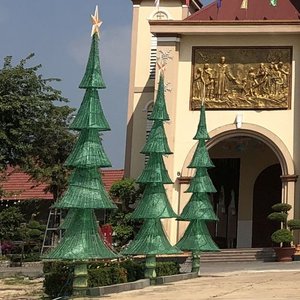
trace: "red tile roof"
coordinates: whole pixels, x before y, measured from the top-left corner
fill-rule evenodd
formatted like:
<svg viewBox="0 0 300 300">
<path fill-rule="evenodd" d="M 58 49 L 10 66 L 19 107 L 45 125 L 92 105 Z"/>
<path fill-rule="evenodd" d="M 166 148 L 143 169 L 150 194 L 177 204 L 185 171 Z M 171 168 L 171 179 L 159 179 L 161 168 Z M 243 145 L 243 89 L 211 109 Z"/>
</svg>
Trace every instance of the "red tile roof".
<svg viewBox="0 0 300 300">
<path fill-rule="evenodd" d="M 112 169 L 108 170 L 102 170 L 102 179 L 105 187 L 107 191 L 109 191 L 113 183 L 124 178 L 124 171 L 123 169 L 119 170 L 115 170 Z"/>
<path fill-rule="evenodd" d="M 217 20 L 221 21 L 256 20 L 299 20 L 300 16 L 300 0 L 277 0 L 278 3 L 276 7 L 270 6 L 270 0 L 248 0 L 248 9 L 241 9 L 241 4 L 243 0 L 222 0 L 222 5 L 218 10 L 216 1 L 204 7 L 184 20 L 197 21 L 212 21 Z"/>
<path fill-rule="evenodd" d="M 38 199 L 53 200 L 53 195 L 50 193 L 45 193 L 44 190 L 47 186 L 47 185 L 43 183 L 39 183 L 31 179 L 30 175 L 20 171 L 20 170 L 9 167 L 6 174 L 7 177 L 6 181 L 2 182 L 1 185 L 4 191 L 8 193 L 7 197 L 3 197 L 4 200 L 17 200 Z"/>
<path fill-rule="evenodd" d="M 53 200 L 53 197 L 51 193 L 45 193 L 44 191 L 47 186 L 47 184 L 37 182 L 31 179 L 29 175 L 23 172 L 18 169 L 14 169 L 9 167 L 7 171 L 7 177 L 6 181 L 2 182 L 2 187 L 5 192 L 9 193 L 9 195 L 1 199 L 8 200 L 21 200 L 38 199 Z M 116 181 L 121 180 L 124 176 L 124 170 L 102 170 L 102 177 L 104 185 L 108 192 L 112 184 Z"/>
</svg>

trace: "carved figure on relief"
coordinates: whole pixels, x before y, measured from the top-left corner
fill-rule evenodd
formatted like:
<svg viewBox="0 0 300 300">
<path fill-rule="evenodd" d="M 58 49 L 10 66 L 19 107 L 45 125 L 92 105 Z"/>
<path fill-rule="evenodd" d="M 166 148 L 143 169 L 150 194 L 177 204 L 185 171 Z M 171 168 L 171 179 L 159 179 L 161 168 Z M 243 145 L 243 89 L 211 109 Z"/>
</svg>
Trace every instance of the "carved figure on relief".
<svg viewBox="0 0 300 300">
<path fill-rule="evenodd" d="M 228 92 L 228 80 L 232 80 L 235 81 L 236 79 L 231 73 L 228 64 L 225 63 L 226 59 L 223 55 L 220 60 L 220 63 L 217 64 L 216 73 L 216 82 L 215 89 L 216 99 L 221 100 L 223 95 Z"/>
</svg>

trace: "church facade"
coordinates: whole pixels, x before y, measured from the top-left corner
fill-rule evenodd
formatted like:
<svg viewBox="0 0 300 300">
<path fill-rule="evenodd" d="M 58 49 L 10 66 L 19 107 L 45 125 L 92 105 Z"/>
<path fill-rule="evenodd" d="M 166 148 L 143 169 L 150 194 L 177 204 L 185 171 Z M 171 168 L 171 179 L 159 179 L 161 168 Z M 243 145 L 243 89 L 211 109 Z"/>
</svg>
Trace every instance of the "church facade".
<svg viewBox="0 0 300 300">
<path fill-rule="evenodd" d="M 129 86 L 127 136 L 125 170 L 125 175 L 137 179 L 148 160 L 140 152 L 146 140 L 151 123 L 146 119 L 152 108 L 158 82 L 157 59 L 166 63 L 165 78 L 165 96 L 170 119 L 165 126 L 170 147 L 174 154 L 165 158 L 165 163 L 174 184 L 165 186 L 174 212 L 180 213 L 190 196 L 186 191 L 194 169 L 187 169 L 195 149 L 196 142 L 193 138 L 197 128 L 200 104 L 205 102 L 207 127 L 211 138 L 207 144 L 210 156 L 216 167 L 212 169 L 210 175 L 218 192 L 210 197 L 220 221 L 210 225 L 210 232 L 221 248 L 267 247 L 272 245 L 270 237 L 275 227 L 266 217 L 271 211 L 271 206 L 279 201 L 293 205 L 289 218 L 300 218 L 300 205 L 298 176 L 300 164 L 300 90 L 297 85 L 300 80 L 300 5 L 293 0 L 279 1 L 276 7 L 271 6 L 269 0 L 251 0 L 247 9 L 241 8 L 242 0 L 223 0 L 220 8 L 216 1 L 204 7 L 199 0 L 161 0 L 159 7 L 155 7 L 152 0 L 133 0 L 133 11 L 130 80 Z M 164 223 L 166 231 L 174 244 L 181 236 L 187 225 L 171 220 Z"/>
</svg>

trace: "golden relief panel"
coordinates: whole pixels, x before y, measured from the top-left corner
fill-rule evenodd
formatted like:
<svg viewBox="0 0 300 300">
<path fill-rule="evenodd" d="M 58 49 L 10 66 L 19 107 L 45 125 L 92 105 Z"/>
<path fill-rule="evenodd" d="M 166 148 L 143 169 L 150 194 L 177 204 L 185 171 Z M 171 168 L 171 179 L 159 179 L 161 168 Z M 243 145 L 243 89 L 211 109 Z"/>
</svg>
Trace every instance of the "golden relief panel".
<svg viewBox="0 0 300 300">
<path fill-rule="evenodd" d="M 272 47 L 240 48 L 228 47 L 224 48 L 208 47 L 193 47 L 193 56 L 190 106 L 192 110 L 198 110 L 203 100 L 207 109 L 285 109 L 289 108 L 291 89 L 291 73 L 292 51 L 292 47 Z"/>
</svg>

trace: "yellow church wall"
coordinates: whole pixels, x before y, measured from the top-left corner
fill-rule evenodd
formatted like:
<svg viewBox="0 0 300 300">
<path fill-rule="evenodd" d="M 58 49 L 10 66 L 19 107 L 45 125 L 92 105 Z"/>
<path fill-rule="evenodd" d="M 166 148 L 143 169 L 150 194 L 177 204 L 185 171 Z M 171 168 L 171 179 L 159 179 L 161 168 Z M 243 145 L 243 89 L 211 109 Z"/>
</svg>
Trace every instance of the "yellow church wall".
<svg viewBox="0 0 300 300">
<path fill-rule="evenodd" d="M 135 29 L 137 32 L 137 42 L 138 46 L 136 54 L 136 67 L 138 74 L 135 78 L 135 87 L 153 86 L 154 82 L 153 79 L 149 81 L 150 59 L 150 55 L 151 37 L 149 21 L 154 15 L 157 11 L 157 9 L 154 5 L 154 0 L 150 1 L 143 1 L 140 6 L 139 11 L 139 27 Z M 165 1 L 161 1 L 161 11 L 167 13 L 169 18 L 173 20 L 181 20 L 182 16 L 182 9 L 180 5 L 181 1 L 175 1 L 169 2 Z"/>
<path fill-rule="evenodd" d="M 158 81 L 149 78 L 150 72 L 151 36 L 149 21 L 157 13 L 157 9 L 154 5 L 154 0 L 142 1 L 141 4 L 134 4 L 133 9 L 133 15 L 131 45 L 131 54 L 130 79 L 128 97 L 127 130 L 126 153 L 125 171 L 126 175 L 135 178 L 139 175 L 144 165 L 144 155 L 139 153 L 145 142 L 146 121 L 147 113 L 144 106 L 149 102 L 154 100 L 155 94 L 154 90 L 157 86 Z M 175 20 L 182 20 L 183 8 L 180 1 L 168 1 L 160 0 L 161 5 L 160 10 L 167 13 L 168 18 Z M 172 135 L 172 129 L 169 133 Z"/>
<path fill-rule="evenodd" d="M 167 168 L 172 179 L 176 181 L 177 176 L 182 172 L 182 167 L 187 155 L 196 142 L 192 139 L 196 131 L 199 120 L 200 111 L 190 111 L 189 107 L 191 72 L 192 46 L 262 46 L 293 46 L 293 59 L 292 66 L 293 74 L 292 79 L 291 108 L 286 110 L 215 110 L 207 110 L 206 117 L 207 121 L 208 131 L 211 131 L 229 124 L 234 124 L 237 115 L 242 113 L 243 119 L 243 123 L 256 124 L 267 129 L 276 135 L 285 144 L 293 158 L 297 157 L 294 162 L 299 162 L 300 150 L 299 143 L 295 136 L 299 127 L 295 127 L 295 118 L 299 122 L 297 113 L 294 108 L 299 106 L 294 99 L 299 99 L 299 90 L 296 89 L 294 83 L 299 81 L 300 79 L 296 72 L 296 66 L 297 57 L 300 57 L 300 44 L 297 40 L 297 36 L 289 35 L 281 36 L 276 38 L 271 36 L 244 36 L 239 35 L 228 38 L 228 36 L 181 36 L 179 47 L 178 81 L 177 90 L 166 94 L 167 104 L 174 100 L 174 94 L 176 94 L 175 109 L 176 114 L 170 122 L 174 127 L 172 131 L 175 135 L 169 134 L 168 137 L 175 144 L 172 149 L 174 153 L 172 160 L 166 161 Z M 241 207 L 245 207 L 245 211 L 241 210 L 239 217 L 239 230 L 238 234 L 240 247 L 251 246 L 251 227 L 252 209 L 245 215 L 249 205 L 252 206 L 252 196 L 253 182 L 241 182 L 243 189 L 241 196 Z M 172 195 L 170 200 L 174 208 L 182 206 L 179 200 L 185 202 L 187 198 L 178 192 L 177 183 L 175 183 Z M 178 231 L 178 224 L 174 222 L 171 238 L 172 241 L 176 240 L 178 235 L 183 231 L 185 226 L 181 226 L 179 233 Z M 292 186 L 288 191 L 288 201 L 294 205 L 294 190 Z M 259 171 L 254 167 L 255 161 L 243 166 L 246 169 L 245 174 L 249 171 L 246 167 L 251 168 L 254 173 Z M 169 61 L 167 68 L 174 69 L 174 61 Z M 166 71 L 166 80 L 172 85 L 172 81 Z M 260 165 L 266 167 L 268 163 L 268 159 L 264 164 Z M 168 48 L 164 44 L 162 48 L 164 51 Z M 299 215 L 299 211 L 295 210 L 295 216 Z M 160 48 L 160 44 L 158 44 L 158 51 Z M 293 210 L 290 215 L 293 216 Z"/>
<path fill-rule="evenodd" d="M 139 126 L 133 126 L 133 130 L 132 133 L 133 137 L 138 136 L 142 138 L 135 140 L 134 147 L 132 147 L 131 152 L 132 157 L 131 158 L 132 173 L 129 177 L 136 178 L 140 175 L 140 170 L 142 170 L 144 166 L 145 157 L 140 152 L 145 143 L 146 139 L 145 134 L 146 131 L 147 113 L 145 110 L 149 101 L 153 101 L 153 93 L 136 93 L 134 96 L 134 106 L 135 108 L 133 113 L 129 122 L 133 122 L 133 124 L 139 124 Z"/>
<path fill-rule="evenodd" d="M 271 25 L 245 25 L 233 26 L 229 24 L 220 27 L 211 25 L 197 27 L 192 24 L 186 24 L 180 28 L 182 35 L 178 34 L 177 27 L 171 24 L 160 27 L 153 25 L 154 31 L 164 33 L 158 36 L 158 53 L 171 51 L 171 58 L 168 62 L 164 80 L 168 85 L 165 94 L 167 107 L 171 120 L 165 123 L 165 128 L 170 147 L 174 154 L 164 158 L 170 176 L 175 184 L 166 186 L 168 196 L 172 206 L 176 212 L 180 212 L 189 198 L 188 194 L 182 193 L 188 185 L 179 185 L 178 179 L 182 174 L 187 172 L 183 167 L 189 153 L 196 143 L 193 139 L 199 121 L 200 111 L 190 111 L 189 107 L 192 66 L 192 46 L 252 46 L 293 46 L 291 108 L 286 110 L 207 110 L 206 114 L 208 131 L 215 132 L 231 126 L 235 130 L 234 124 L 237 115 L 241 114 L 243 118 L 242 127 L 256 125 L 266 129 L 266 133 L 272 133 L 286 148 L 295 164 L 295 174 L 289 173 L 285 175 L 294 175 L 299 173 L 300 165 L 300 137 L 299 133 L 300 125 L 300 91 L 297 87 L 300 80 L 300 42 L 297 28 L 290 24 L 274 28 L 274 33 Z M 140 5 L 134 5 L 129 95 L 127 144 L 126 153 L 126 175 L 135 178 L 139 176 L 144 166 L 144 156 L 140 152 L 145 143 L 147 116 L 146 107 L 155 97 L 158 81 L 158 71 L 155 80 L 149 78 L 150 64 L 151 36 L 149 21 L 157 11 L 152 0 L 143 0 Z M 271 151 L 268 156 L 250 155 L 246 158 L 242 157 L 241 178 L 240 209 L 238 219 L 238 245 L 242 247 L 250 244 L 251 234 L 253 186 L 255 177 L 260 171 L 277 160 Z M 169 18 L 175 20 L 180 20 L 185 9 L 178 0 L 173 1 L 161 0 L 160 10 L 167 13 Z M 289 182 L 283 184 L 283 200 L 287 201 L 292 204 L 299 203 L 299 183 Z M 167 220 L 163 224 L 173 244 L 184 230 L 185 226 L 173 220 Z M 295 216 L 300 218 L 300 205 L 294 205 Z M 297 32 L 290 35 L 286 32 Z"/>
<path fill-rule="evenodd" d="M 300 43 L 295 43 L 297 36 L 283 36 L 279 38 L 260 36 L 251 37 L 239 36 L 230 37 L 226 36 L 212 36 L 208 37 L 198 36 L 182 36 L 180 46 L 180 60 L 178 76 L 178 81 L 177 102 L 176 100 L 177 110 L 181 112 L 176 116 L 176 130 L 174 152 L 176 156 L 173 176 L 176 176 L 176 172 L 181 170 L 185 158 L 188 152 L 195 143 L 192 138 L 196 131 L 199 118 L 199 111 L 190 111 L 189 107 L 191 68 L 192 46 L 250 46 L 287 46 L 293 45 L 293 82 L 299 81 L 300 79 L 295 72 L 295 57 L 300 57 Z M 291 105 L 291 109 L 285 110 L 256 111 L 228 110 L 208 110 L 206 115 L 208 130 L 209 131 L 227 124 L 233 124 L 237 114 L 242 113 L 244 122 L 257 124 L 268 129 L 277 135 L 287 146 L 292 156 L 295 156 L 294 139 L 294 99 L 299 97 L 299 90 L 294 89 L 292 93 Z"/>
</svg>

